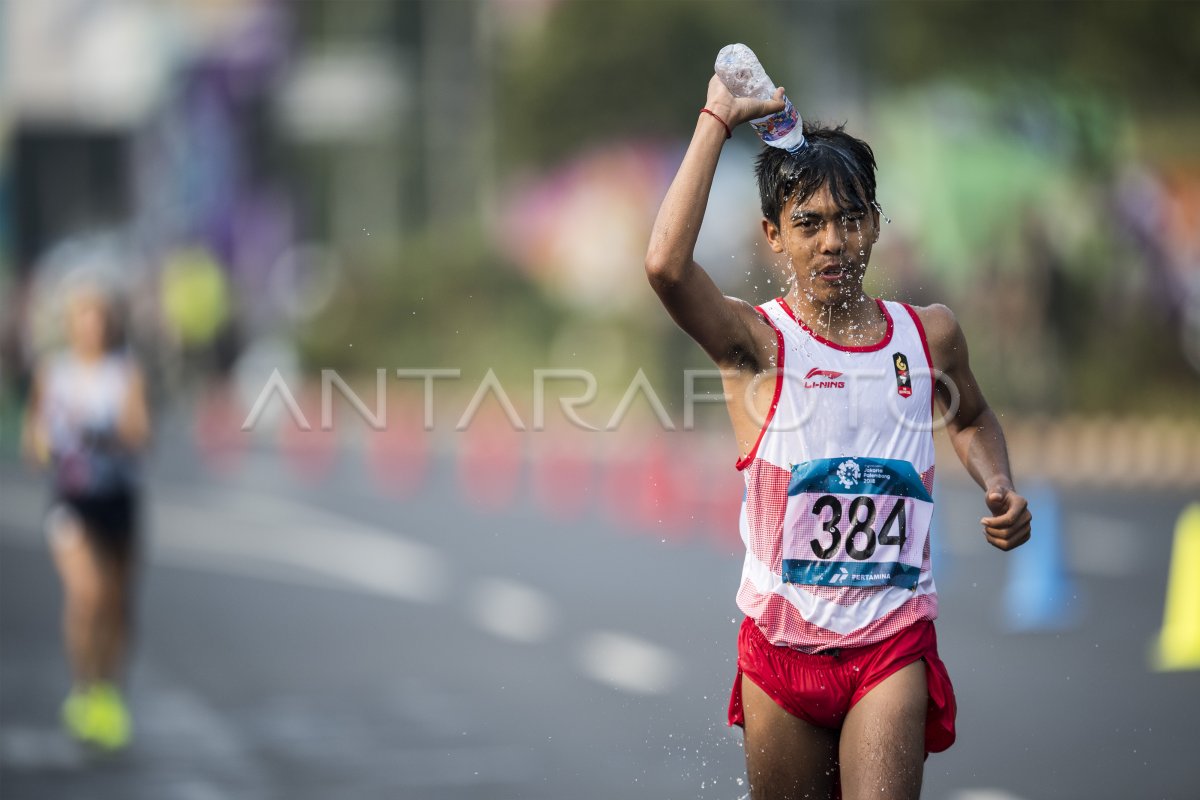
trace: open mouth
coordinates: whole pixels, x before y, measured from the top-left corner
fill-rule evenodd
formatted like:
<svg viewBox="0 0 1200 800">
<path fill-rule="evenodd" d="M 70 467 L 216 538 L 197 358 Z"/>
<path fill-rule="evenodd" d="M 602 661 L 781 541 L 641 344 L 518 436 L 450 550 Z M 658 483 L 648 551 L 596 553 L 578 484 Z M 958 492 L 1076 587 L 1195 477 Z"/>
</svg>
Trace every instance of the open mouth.
<svg viewBox="0 0 1200 800">
<path fill-rule="evenodd" d="M 816 274 L 817 277 L 825 281 L 832 282 L 838 282 L 848 275 L 848 271 L 844 265 L 833 265 L 820 270 Z"/>
</svg>

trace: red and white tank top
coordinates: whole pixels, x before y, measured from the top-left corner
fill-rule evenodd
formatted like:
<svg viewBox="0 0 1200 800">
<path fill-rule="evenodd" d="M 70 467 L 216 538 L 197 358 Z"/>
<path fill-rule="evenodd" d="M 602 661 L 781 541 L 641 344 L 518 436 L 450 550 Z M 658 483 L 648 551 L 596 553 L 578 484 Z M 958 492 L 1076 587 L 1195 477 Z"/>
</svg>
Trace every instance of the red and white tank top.
<svg viewBox="0 0 1200 800">
<path fill-rule="evenodd" d="M 933 386 L 931 360 L 923 328 L 913 308 L 901 303 L 876 300 L 887 321 L 886 333 L 878 343 L 860 347 L 839 346 L 811 332 L 781 297 L 757 308 L 776 331 L 778 379 L 771 409 L 755 446 L 736 466 L 744 473 L 746 489 L 740 516 L 740 532 L 747 549 L 737 603 L 773 643 L 812 652 L 877 643 L 919 620 L 937 617 L 937 596 L 930 565 L 929 533 L 933 510 L 934 449 L 932 431 Z"/>
</svg>

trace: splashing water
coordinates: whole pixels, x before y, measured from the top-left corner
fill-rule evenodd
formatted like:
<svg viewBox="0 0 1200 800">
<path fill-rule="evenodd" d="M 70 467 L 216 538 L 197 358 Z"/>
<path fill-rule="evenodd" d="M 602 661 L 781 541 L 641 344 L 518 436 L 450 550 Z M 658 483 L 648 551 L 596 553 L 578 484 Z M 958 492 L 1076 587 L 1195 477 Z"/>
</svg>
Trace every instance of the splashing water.
<svg viewBox="0 0 1200 800">
<path fill-rule="evenodd" d="M 881 206 L 877 201 L 873 201 L 872 204 L 873 208 L 877 211 L 886 224 L 890 224 L 892 220 L 883 211 Z"/>
</svg>

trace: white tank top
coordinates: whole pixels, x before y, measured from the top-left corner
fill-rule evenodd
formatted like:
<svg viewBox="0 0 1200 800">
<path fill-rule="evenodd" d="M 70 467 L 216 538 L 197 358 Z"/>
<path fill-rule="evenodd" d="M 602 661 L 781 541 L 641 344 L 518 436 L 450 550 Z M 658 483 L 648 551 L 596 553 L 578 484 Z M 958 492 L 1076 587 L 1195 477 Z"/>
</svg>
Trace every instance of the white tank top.
<svg viewBox="0 0 1200 800">
<path fill-rule="evenodd" d="M 44 390 L 43 414 L 49 437 L 55 483 L 58 491 L 71 495 L 96 495 L 129 490 L 137 480 L 137 457 L 118 440 L 117 427 L 130 387 L 132 376 L 130 363 L 122 355 L 110 354 L 90 364 L 82 363 L 69 353 L 63 353 L 49 361 Z"/>
<path fill-rule="evenodd" d="M 811 332 L 781 297 L 757 308 L 776 331 L 778 376 L 772 406 L 754 449 L 736 465 L 744 474 L 746 489 L 740 516 L 740 532 L 747 549 L 737 603 L 771 642 L 811 652 L 873 644 L 920 620 L 937 618 L 937 597 L 930 565 L 929 529 L 933 511 L 932 365 L 923 328 L 911 306 L 876 300 L 888 323 L 881 341 L 864 347 L 839 346 Z"/>
</svg>

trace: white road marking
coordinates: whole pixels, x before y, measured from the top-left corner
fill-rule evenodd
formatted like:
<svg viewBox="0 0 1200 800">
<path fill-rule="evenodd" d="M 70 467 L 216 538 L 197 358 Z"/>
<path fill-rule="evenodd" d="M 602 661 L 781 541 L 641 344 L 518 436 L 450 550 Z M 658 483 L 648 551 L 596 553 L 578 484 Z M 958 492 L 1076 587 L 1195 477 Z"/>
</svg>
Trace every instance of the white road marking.
<svg viewBox="0 0 1200 800">
<path fill-rule="evenodd" d="M 135 733 L 128 753 L 116 757 L 137 763 L 135 780 L 141 785 L 157 787 L 155 796 L 183 800 L 218 800 L 234 797 L 244 800 L 260 800 L 274 795 L 268 792 L 269 782 L 251 748 L 235 726 L 225 723 L 220 713 L 197 694 L 164 677 L 153 665 L 142 659 L 135 670 L 136 689 L 130 698 Z M 60 772 L 87 775 L 96 769 L 98 754 L 71 739 L 62 728 L 0 719 L 0 770 L 3 774 Z M 17 649 L 7 655 L 6 671 L 15 671 L 18 677 L 8 679 L 12 686 L 45 695 L 44 666 L 37 651 Z M 40 676 L 25 681 L 25 676 Z"/>
<path fill-rule="evenodd" d="M 445 599 L 450 573 L 445 556 L 433 547 L 342 515 L 271 494 L 226 488 L 156 490 L 151 496 L 148 553 L 150 562 L 313 587 L 350 589 L 402 600 L 430 603 Z M 672 690 L 680 673 L 677 657 L 662 647 L 620 632 L 603 631 L 585 635 L 575 654 L 578 666 L 588 678 L 636 694 L 659 694 Z M 484 630 L 496 636 L 534 645 L 547 639 L 558 622 L 552 599 L 526 584 L 503 578 L 482 580 L 468 597 L 467 614 Z M 15 542 L 34 543 L 41 539 L 41 493 L 25 488 L 0 487 L 6 520 L 5 530 Z"/>
<path fill-rule="evenodd" d="M 167 560 L 179 563 L 194 559 L 212 565 L 225 561 L 244 574 L 247 568 L 269 576 L 271 567 L 290 567 L 374 594 L 421 602 L 438 600 L 445 585 L 446 568 L 443 557 L 429 546 L 343 516 L 275 497 L 222 492 L 220 506 L 198 507 L 176 501 L 159 503 L 154 543 Z"/>
<path fill-rule="evenodd" d="M 577 652 L 578 664 L 585 674 L 598 682 L 638 694 L 660 694 L 669 691 L 677 681 L 679 672 L 677 659 L 666 649 L 627 634 L 609 631 L 602 631 L 586 635 Z"/>
<path fill-rule="evenodd" d="M 157 491 L 149 497 L 148 554 L 153 562 L 313 586 L 349 588 L 408 601 L 433 602 L 442 596 L 448 570 L 441 554 L 431 547 L 387 530 L 302 503 L 264 494 L 224 489 L 220 493 L 170 492 Z M 9 534 L 28 543 L 40 540 L 44 516 L 44 491 L 26 486 L 22 489 L 5 481 L 0 490 L 0 502 Z"/>
<path fill-rule="evenodd" d="M 16 725 L 6 725 L 0 732 L 0 764 L 8 771 L 25 772 L 55 770 L 78 770 L 87 766 L 88 755 L 84 748 L 70 739 L 59 728 L 39 728 Z"/>
<path fill-rule="evenodd" d="M 234 797 L 257 800 L 272 796 L 269 770 L 244 732 L 198 692 L 160 669 L 150 659 L 143 659 L 134 671 L 133 679 L 135 688 L 130 698 L 134 729 L 131 751 L 137 757 L 141 774 L 138 780 L 161 788 L 161 796 L 186 800 L 218 800 Z"/>
<path fill-rule="evenodd" d="M 469 599 L 468 613 L 483 630 L 498 637 L 522 643 L 537 643 L 545 640 L 553 629 L 557 615 L 549 598 L 543 593 L 523 583 L 503 578 L 489 578 L 478 582 Z"/>
<path fill-rule="evenodd" d="M 968 789 L 960 790 L 950 796 L 949 800 L 1023 800 L 1023 798 L 1003 790 L 990 788 L 980 788 L 978 789 Z"/>
</svg>

